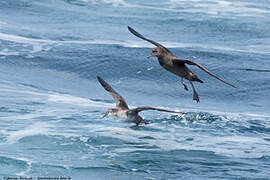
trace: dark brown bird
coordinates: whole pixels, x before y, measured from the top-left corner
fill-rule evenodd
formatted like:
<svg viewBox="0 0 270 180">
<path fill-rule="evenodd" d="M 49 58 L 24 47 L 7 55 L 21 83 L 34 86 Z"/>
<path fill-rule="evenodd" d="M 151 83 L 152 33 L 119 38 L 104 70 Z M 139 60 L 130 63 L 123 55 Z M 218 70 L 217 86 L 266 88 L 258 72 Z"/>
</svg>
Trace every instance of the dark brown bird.
<svg viewBox="0 0 270 180">
<path fill-rule="evenodd" d="M 139 125 L 141 123 L 148 124 L 140 115 L 139 117 L 139 112 L 147 110 L 153 110 L 166 112 L 175 113 L 181 113 L 179 112 L 173 111 L 157 108 L 145 106 L 141 107 L 138 107 L 130 110 L 126 102 L 123 97 L 116 92 L 109 84 L 104 81 L 101 77 L 97 76 L 97 78 L 100 83 L 104 88 L 107 91 L 111 94 L 114 99 L 116 103 L 116 108 L 110 109 L 108 109 L 106 113 L 103 117 L 105 117 L 108 115 L 113 115 L 117 117 L 125 119 L 133 122 L 137 124 L 135 125 Z"/>
<path fill-rule="evenodd" d="M 162 45 L 152 40 L 146 38 L 140 34 L 130 27 L 128 26 L 129 31 L 136 36 L 142 39 L 151 43 L 157 47 L 153 49 L 151 55 L 147 57 L 149 58 L 155 56 L 156 56 L 158 60 L 160 65 L 168 71 L 173 73 L 178 76 L 181 77 L 181 82 L 184 87 L 185 90 L 188 90 L 187 86 L 184 81 L 183 78 L 187 79 L 190 83 L 193 90 L 193 100 L 196 100 L 197 102 L 201 101 L 199 99 L 198 93 L 196 91 L 192 82 L 195 81 L 202 83 L 204 82 L 198 78 L 186 65 L 186 64 L 190 65 L 194 65 L 198 67 L 217 79 L 226 84 L 232 87 L 236 88 L 235 86 L 223 80 L 215 75 L 202 65 L 196 62 L 189 60 L 180 59 L 172 54 L 169 49 L 168 49 Z"/>
</svg>

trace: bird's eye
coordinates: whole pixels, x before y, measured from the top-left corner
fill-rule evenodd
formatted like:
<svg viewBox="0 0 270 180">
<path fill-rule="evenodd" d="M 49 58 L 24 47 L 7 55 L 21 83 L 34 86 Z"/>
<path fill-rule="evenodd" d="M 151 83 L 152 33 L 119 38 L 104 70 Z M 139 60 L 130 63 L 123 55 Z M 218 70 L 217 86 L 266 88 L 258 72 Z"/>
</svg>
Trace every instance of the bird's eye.
<svg viewBox="0 0 270 180">
<path fill-rule="evenodd" d="M 154 50 L 151 52 L 155 53 L 158 51 Z"/>
</svg>

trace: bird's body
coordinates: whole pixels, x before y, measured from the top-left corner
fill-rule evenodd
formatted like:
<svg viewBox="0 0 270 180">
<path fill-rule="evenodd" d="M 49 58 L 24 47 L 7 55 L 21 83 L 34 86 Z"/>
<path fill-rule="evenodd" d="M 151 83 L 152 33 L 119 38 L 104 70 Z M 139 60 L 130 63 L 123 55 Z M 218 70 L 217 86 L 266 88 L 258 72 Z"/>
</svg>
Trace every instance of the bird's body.
<svg viewBox="0 0 270 180">
<path fill-rule="evenodd" d="M 139 112 L 147 110 L 153 110 L 167 112 L 174 113 L 178 113 L 180 112 L 173 111 L 157 108 L 145 106 L 141 107 L 138 107 L 130 110 L 126 102 L 123 97 L 118 94 L 112 87 L 101 78 L 99 77 L 97 77 L 97 78 L 100 83 L 104 88 L 107 91 L 112 95 L 116 102 L 116 108 L 110 109 L 108 109 L 104 117 L 108 115 L 116 116 L 116 117 L 130 121 L 136 123 L 136 125 L 139 125 L 141 123 L 147 124 L 147 123 L 139 114 Z"/>
<path fill-rule="evenodd" d="M 215 75 L 202 65 L 193 61 L 189 60 L 180 59 L 172 54 L 169 49 L 168 49 L 162 45 L 152 40 L 146 38 L 140 34 L 130 27 L 128 27 L 129 31 L 136 36 L 142 39 L 151 43 L 157 47 L 152 50 L 152 54 L 147 58 L 153 57 L 151 56 L 156 56 L 158 60 L 160 65 L 168 71 L 180 77 L 185 90 L 188 90 L 187 85 L 184 83 L 183 78 L 189 81 L 192 87 L 193 91 L 193 99 L 199 102 L 199 97 L 196 91 L 192 82 L 195 81 L 202 83 L 204 82 L 198 78 L 186 65 L 186 64 L 190 65 L 194 65 L 198 67 L 217 79 L 230 86 L 235 87 L 235 86 L 231 84 L 226 82 Z"/>
<path fill-rule="evenodd" d="M 141 116 L 138 115 L 138 113 L 136 113 L 132 110 L 123 108 L 120 108 L 116 109 L 109 109 L 107 115 L 111 116 L 115 116 L 115 117 L 123 119 L 129 122 L 132 122 L 138 124 L 142 123 L 146 123 Z"/>
<path fill-rule="evenodd" d="M 184 63 L 181 65 L 175 66 L 174 62 L 173 64 L 173 59 L 177 59 L 177 57 L 170 54 L 168 54 L 165 56 L 158 57 L 159 64 L 168 71 L 171 72 L 176 75 L 186 79 L 190 81 L 197 81 L 202 83 L 202 81 L 187 67 Z"/>
</svg>

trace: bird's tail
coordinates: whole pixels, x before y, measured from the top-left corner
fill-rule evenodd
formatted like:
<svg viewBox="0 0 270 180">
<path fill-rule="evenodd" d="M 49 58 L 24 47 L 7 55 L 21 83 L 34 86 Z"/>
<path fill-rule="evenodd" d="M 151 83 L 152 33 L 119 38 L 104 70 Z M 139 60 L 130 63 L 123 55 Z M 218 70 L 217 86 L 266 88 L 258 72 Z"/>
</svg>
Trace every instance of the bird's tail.
<svg viewBox="0 0 270 180">
<path fill-rule="evenodd" d="M 193 74 L 192 81 L 196 81 L 202 83 L 204 82 L 198 78 L 195 74 Z"/>
<path fill-rule="evenodd" d="M 138 122 L 136 122 L 136 124 L 137 126 L 142 123 L 146 124 L 150 124 L 142 118 L 143 117 L 138 116 Z"/>
<path fill-rule="evenodd" d="M 199 79 L 196 75 L 192 73 L 188 79 L 188 80 L 192 81 L 196 81 L 201 83 L 205 83 L 203 81 Z"/>
</svg>

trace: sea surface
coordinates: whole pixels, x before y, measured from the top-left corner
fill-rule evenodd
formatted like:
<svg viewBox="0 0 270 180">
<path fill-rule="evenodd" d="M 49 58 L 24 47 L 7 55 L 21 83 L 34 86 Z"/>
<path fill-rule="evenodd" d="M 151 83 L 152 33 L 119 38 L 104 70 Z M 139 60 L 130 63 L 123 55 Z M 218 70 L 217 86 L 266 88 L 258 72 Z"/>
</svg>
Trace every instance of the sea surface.
<svg viewBox="0 0 270 180">
<path fill-rule="evenodd" d="M 9 177 L 69 177 L 73 180 L 110 179 L 116 180 L 167 179 L 222 179 L 265 180 L 270 179 L 270 0 L 90 0 L 0 0 L 0 178 Z M 192 98 L 192 89 L 187 81 L 189 91 L 184 90 L 180 78 L 168 72 L 159 65 L 156 58 L 147 59 L 154 45 L 133 36 L 126 27 L 130 26 L 145 36 L 166 46 L 177 56 L 184 59 L 191 59 L 204 65 L 221 78 L 237 86 L 235 89 L 213 78 L 199 68 L 189 66 L 205 83 L 193 83 L 200 96 L 200 103 L 196 103 Z M 137 127 L 133 124 L 111 117 L 101 119 L 107 109 L 115 106 L 113 98 L 103 89 L 96 79 L 98 74 L 125 98 L 130 107 L 151 106 L 180 111 L 181 115 L 151 111 L 140 113 L 150 124 Z"/>
</svg>

